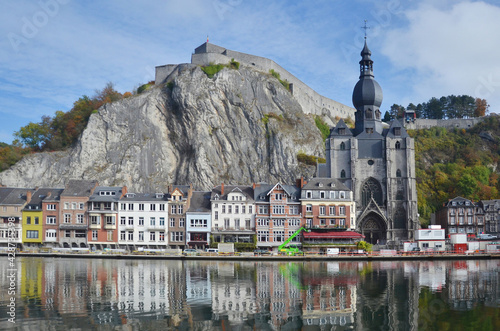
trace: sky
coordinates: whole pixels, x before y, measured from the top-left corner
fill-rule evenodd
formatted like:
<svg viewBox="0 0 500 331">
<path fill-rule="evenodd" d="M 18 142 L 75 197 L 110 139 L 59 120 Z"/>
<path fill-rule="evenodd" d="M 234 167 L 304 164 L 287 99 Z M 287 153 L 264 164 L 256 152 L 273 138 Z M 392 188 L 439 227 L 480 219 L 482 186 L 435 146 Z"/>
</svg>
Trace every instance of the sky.
<svg viewBox="0 0 500 331">
<path fill-rule="evenodd" d="M 383 88 L 384 98 L 381 108 L 383 113 L 394 104 L 404 105 L 423 103 L 434 97 L 464 94 L 488 100 L 491 113 L 500 113 L 500 4 L 497 0 L 393 0 L 383 1 L 361 0 L 318 0 L 298 1 L 276 0 L 185 0 L 181 1 L 123 0 L 98 1 L 94 0 L 3 0 L 0 25 L 0 142 L 12 143 L 13 133 L 31 122 L 40 122 L 42 116 L 54 116 L 56 111 L 69 111 L 76 100 L 85 95 L 90 96 L 110 82 L 121 92 L 132 91 L 142 84 L 154 79 L 155 65 L 189 63 L 193 50 L 206 41 L 229 49 L 272 59 L 319 93 L 352 107 L 352 90 L 358 79 L 360 54 L 364 41 L 364 25 L 367 20 L 367 41 L 372 54 L 375 78 Z"/>
</svg>

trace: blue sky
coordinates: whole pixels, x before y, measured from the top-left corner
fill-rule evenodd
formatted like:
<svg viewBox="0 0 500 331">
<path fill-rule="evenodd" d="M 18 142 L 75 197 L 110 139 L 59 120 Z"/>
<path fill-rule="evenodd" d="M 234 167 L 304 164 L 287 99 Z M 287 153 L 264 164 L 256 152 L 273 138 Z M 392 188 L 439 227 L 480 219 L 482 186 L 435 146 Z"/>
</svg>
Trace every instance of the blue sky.
<svg viewBox="0 0 500 331">
<path fill-rule="evenodd" d="M 490 112 L 500 113 L 500 5 L 498 1 L 446 0 L 392 0 L 386 1 L 354 0 L 349 1 L 331 0 L 290 1 L 280 0 L 185 0 L 181 1 L 121 0 L 100 1 L 52 0 L 2 1 L 2 16 L 0 26 L 0 141 L 11 143 L 14 132 L 30 122 L 39 122 L 43 115 L 53 116 L 56 110 L 68 111 L 79 97 L 93 94 L 111 81 L 120 92 L 131 91 L 154 77 L 154 66 L 189 62 L 193 49 L 205 42 L 208 34 L 211 43 L 234 50 L 270 58 L 323 95 L 351 106 L 352 90 L 358 78 L 358 69 L 364 33 L 362 27 L 366 18 L 368 24 L 368 42 L 374 62 L 375 77 L 384 90 L 383 112 L 393 104 L 419 103 L 450 94 L 465 94 L 489 100 Z"/>
</svg>

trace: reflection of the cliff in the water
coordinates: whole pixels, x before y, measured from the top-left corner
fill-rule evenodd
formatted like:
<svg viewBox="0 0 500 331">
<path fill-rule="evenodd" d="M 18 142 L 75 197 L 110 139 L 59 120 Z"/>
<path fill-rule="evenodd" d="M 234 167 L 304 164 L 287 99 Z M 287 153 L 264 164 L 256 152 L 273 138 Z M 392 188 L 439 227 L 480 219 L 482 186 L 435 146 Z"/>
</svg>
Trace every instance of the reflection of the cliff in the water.
<svg viewBox="0 0 500 331">
<path fill-rule="evenodd" d="M 18 258 L 16 262 L 18 289 L 16 296 L 16 327 L 35 327 L 39 329 L 101 328 L 105 325 L 115 326 L 126 325 L 134 329 L 145 330 L 166 328 L 223 330 L 227 328 L 252 329 L 306 329 L 327 326 L 343 329 L 412 330 L 441 321 L 452 327 L 455 322 L 444 316 L 457 312 L 475 312 L 470 319 L 479 326 L 488 319 L 494 325 L 499 322 L 499 305 L 498 260 L 355 262 L 269 262 L 109 260 L 103 259 L 62 259 Z M 7 263 L 1 263 L 0 329 L 8 328 L 6 305 L 10 299 L 8 295 Z M 489 313 L 484 318 L 478 312 L 480 308 Z"/>
</svg>

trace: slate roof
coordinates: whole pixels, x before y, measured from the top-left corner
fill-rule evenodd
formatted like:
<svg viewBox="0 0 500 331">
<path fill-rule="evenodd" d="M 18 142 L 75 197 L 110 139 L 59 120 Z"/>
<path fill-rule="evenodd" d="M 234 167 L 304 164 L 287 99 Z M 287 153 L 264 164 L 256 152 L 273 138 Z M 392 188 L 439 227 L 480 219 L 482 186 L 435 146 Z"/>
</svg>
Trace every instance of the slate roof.
<svg viewBox="0 0 500 331">
<path fill-rule="evenodd" d="M 187 212 L 193 213 L 200 212 L 210 212 L 211 210 L 211 202 L 210 200 L 211 196 L 211 192 L 209 191 L 196 191 L 192 193 L 190 204 L 190 207 Z"/>
<path fill-rule="evenodd" d="M 180 190 L 183 194 L 183 198 L 186 198 L 187 200 L 189 189 L 190 191 L 191 186 L 187 185 L 172 185 L 172 190 L 171 188 L 170 194 L 174 192 L 176 189 Z"/>
<path fill-rule="evenodd" d="M 257 202 L 262 202 L 269 201 L 269 195 L 272 190 L 279 184 L 289 196 L 289 202 L 300 202 L 300 196 L 301 188 L 294 185 L 285 185 L 278 183 L 274 185 L 264 184 L 260 184 L 255 188 L 254 193 L 254 200 Z"/>
<path fill-rule="evenodd" d="M 386 137 L 393 138 L 405 138 L 409 137 L 409 136 L 406 130 L 402 124 L 396 119 L 394 119 L 391 123 L 390 127 L 389 128 L 385 134 Z M 395 135 L 394 133 L 394 129 L 396 128 L 400 128 L 401 132 L 400 135 Z"/>
<path fill-rule="evenodd" d="M 30 202 L 26 205 L 26 207 L 31 206 L 35 206 L 41 208 L 42 204 L 42 200 L 43 201 L 47 198 L 52 200 L 53 201 L 58 201 L 61 193 L 64 189 L 44 188 L 38 188 L 33 194 L 32 192 L 32 197 Z"/>
<path fill-rule="evenodd" d="M 138 193 L 129 192 L 123 196 L 120 200 L 125 202 L 144 201 L 148 202 L 149 201 L 153 202 L 156 201 L 167 201 L 170 195 L 166 193 Z M 161 196 L 156 196 L 159 194 Z"/>
<path fill-rule="evenodd" d="M 93 194 L 89 197 L 89 201 L 111 202 L 113 202 L 119 200 L 121 196 L 122 192 L 122 187 L 113 187 L 101 186 L 97 186 L 94 191 Z M 115 192 L 115 195 L 101 195 L 99 194 L 103 191 L 110 192 Z"/>
<path fill-rule="evenodd" d="M 0 192 L 0 197 L 4 196 L 3 197 L 3 198 L 0 202 L 1 205 L 22 205 L 26 203 L 27 196 L 27 192 L 30 191 L 33 193 L 35 191 L 34 189 L 22 188 L 0 188 L 1 194 Z"/>
<path fill-rule="evenodd" d="M 341 118 L 335 127 L 336 128 L 331 128 L 330 131 L 330 136 L 328 137 L 337 136 L 351 136 L 353 135 L 351 130 Z M 344 129 L 344 133 L 342 134 L 339 133 L 339 129 Z"/>
<path fill-rule="evenodd" d="M 457 197 L 455 198 L 450 200 L 444 204 L 447 207 L 466 206 L 466 202 L 470 202 L 468 206 L 475 206 L 475 205 L 471 200 L 463 198 L 464 197 Z M 456 202 L 456 206 L 451 205 L 453 204 L 451 203 Z"/>
<path fill-rule="evenodd" d="M 211 200 L 214 200 L 215 195 L 219 195 L 219 200 L 227 200 L 227 195 L 233 191 L 233 190 L 238 189 L 248 198 L 246 199 L 253 200 L 254 198 L 254 191 L 252 186 L 244 185 L 224 185 L 224 195 L 221 195 L 221 187 L 220 185 L 212 189 L 211 194 Z"/>
<path fill-rule="evenodd" d="M 70 196 L 75 197 L 73 196 L 84 197 L 90 197 L 92 194 L 94 189 L 97 185 L 97 181 L 83 180 L 69 180 L 64 190 L 61 195 L 63 197 Z"/>
<path fill-rule="evenodd" d="M 320 178 L 316 177 L 307 181 L 307 182 L 308 183 L 303 186 L 302 191 L 307 190 L 338 191 L 350 191 L 350 189 L 344 184 L 338 180 L 334 178 Z M 322 183 L 322 186 L 318 185 Z"/>
</svg>

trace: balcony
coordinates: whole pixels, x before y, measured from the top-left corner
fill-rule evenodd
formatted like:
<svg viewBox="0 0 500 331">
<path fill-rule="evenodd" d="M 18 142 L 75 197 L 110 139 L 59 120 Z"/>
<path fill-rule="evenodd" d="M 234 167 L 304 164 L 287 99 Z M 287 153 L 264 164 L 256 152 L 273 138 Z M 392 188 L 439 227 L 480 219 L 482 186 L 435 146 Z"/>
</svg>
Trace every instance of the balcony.
<svg viewBox="0 0 500 331">
<path fill-rule="evenodd" d="M 104 229 L 107 230 L 115 230 L 116 228 L 116 224 L 106 224 L 108 223 L 104 224 Z"/>
<path fill-rule="evenodd" d="M 99 223 L 92 223 L 89 225 L 89 229 L 101 229 L 101 224 Z"/>
<path fill-rule="evenodd" d="M 60 230 L 87 230 L 88 228 L 89 227 L 85 224 L 79 224 L 63 223 L 65 224 L 60 224 L 59 227 Z"/>
</svg>

